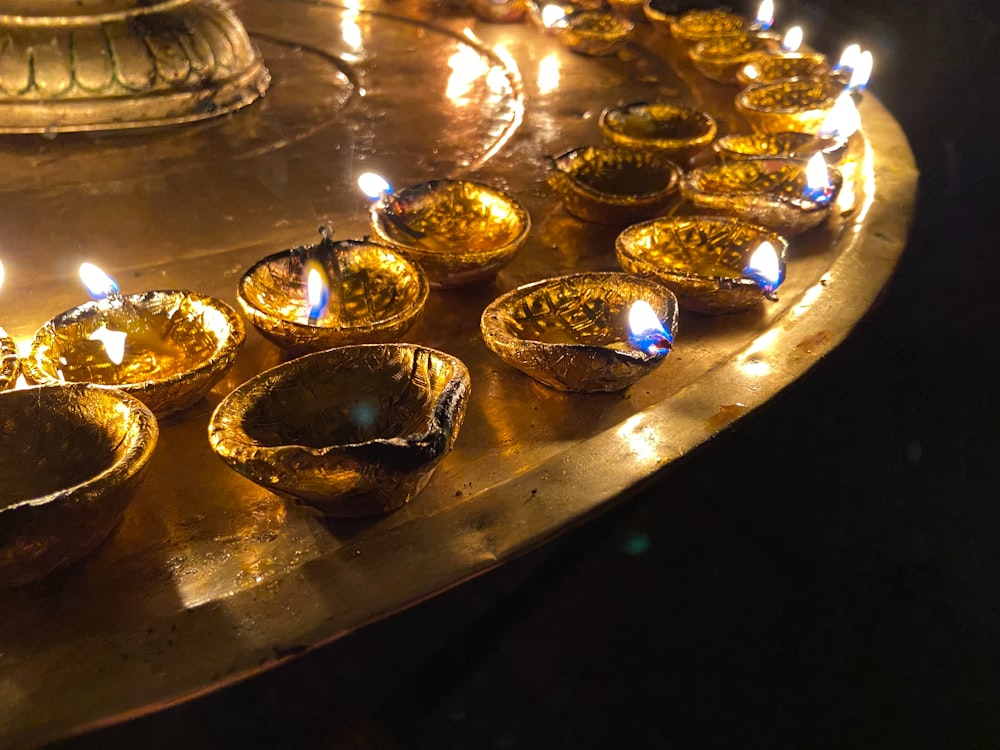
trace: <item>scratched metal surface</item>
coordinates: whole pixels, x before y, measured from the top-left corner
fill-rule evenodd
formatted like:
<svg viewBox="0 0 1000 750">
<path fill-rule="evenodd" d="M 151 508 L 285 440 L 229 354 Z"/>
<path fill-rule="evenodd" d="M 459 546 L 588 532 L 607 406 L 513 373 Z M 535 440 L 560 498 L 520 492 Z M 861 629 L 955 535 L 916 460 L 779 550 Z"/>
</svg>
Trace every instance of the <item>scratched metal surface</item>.
<svg viewBox="0 0 1000 750">
<path fill-rule="evenodd" d="M 889 113 L 870 95 L 861 106 L 865 137 L 852 145 L 837 214 L 826 226 L 792 240 L 788 277 L 778 300 L 748 314 L 711 318 L 681 315 L 676 350 L 659 369 L 624 392 L 605 395 L 566 394 L 546 389 L 491 355 L 479 337 L 479 313 L 495 296 L 524 282 L 578 270 L 615 270 L 614 229 L 584 224 L 564 213 L 545 181 L 545 155 L 600 142 L 596 116 L 607 105 L 669 97 L 716 113 L 723 133 L 743 126 L 731 107 L 735 90 L 705 81 L 647 26 L 616 58 L 587 58 L 572 53 L 528 24 L 490 25 L 446 8 L 396 1 L 366 10 L 290 0 L 242 0 L 235 7 L 254 37 L 275 79 L 266 99 L 234 116 L 191 126 L 126 135 L 0 138 L 0 250 L 8 280 L 0 296 L 0 320 L 22 348 L 45 320 L 85 299 L 75 269 L 88 259 L 116 276 L 124 292 L 186 287 L 233 302 L 240 274 L 265 254 L 314 240 L 321 221 L 332 221 L 339 239 L 368 234 L 366 202 L 353 185 L 360 171 L 379 171 L 399 186 L 435 177 L 468 176 L 507 190 L 529 208 L 534 226 L 523 250 L 491 285 L 465 290 L 432 292 L 423 320 L 405 338 L 458 355 L 472 371 L 472 393 L 464 426 L 453 451 L 415 502 L 388 517 L 359 521 L 327 521 L 231 472 L 210 450 L 205 431 L 212 408 L 232 388 L 282 359 L 280 352 L 253 332 L 233 371 L 193 410 L 165 421 L 145 480 L 117 531 L 87 560 L 36 585 L 0 593 L 0 746 L 29 746 L 191 697 L 351 631 L 503 562 L 634 489 L 798 377 L 842 339 L 872 303 L 903 251 L 915 194 L 916 170 L 906 139 Z"/>
</svg>

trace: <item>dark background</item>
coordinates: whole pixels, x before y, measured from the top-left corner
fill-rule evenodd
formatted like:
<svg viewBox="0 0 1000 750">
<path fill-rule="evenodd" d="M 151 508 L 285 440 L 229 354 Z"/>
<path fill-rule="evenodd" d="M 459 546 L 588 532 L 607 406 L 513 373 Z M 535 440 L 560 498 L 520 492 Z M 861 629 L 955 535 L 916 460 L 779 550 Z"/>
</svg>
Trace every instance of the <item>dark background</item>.
<svg viewBox="0 0 1000 750">
<path fill-rule="evenodd" d="M 850 40 L 873 49 L 877 65 L 873 90 L 905 127 L 922 173 L 911 242 L 885 295 L 847 341 L 780 397 L 670 470 L 655 488 L 624 503 L 551 545 L 460 588 L 250 681 L 185 706 L 67 743 L 66 748 L 285 747 L 975 748 L 1000 748 L 1000 438 L 997 337 L 1000 330 L 997 242 L 1000 209 L 996 48 L 1000 47 L 1000 11 L 986 1 L 778 2 L 781 25 L 802 21 L 814 46 L 835 54 Z"/>
</svg>

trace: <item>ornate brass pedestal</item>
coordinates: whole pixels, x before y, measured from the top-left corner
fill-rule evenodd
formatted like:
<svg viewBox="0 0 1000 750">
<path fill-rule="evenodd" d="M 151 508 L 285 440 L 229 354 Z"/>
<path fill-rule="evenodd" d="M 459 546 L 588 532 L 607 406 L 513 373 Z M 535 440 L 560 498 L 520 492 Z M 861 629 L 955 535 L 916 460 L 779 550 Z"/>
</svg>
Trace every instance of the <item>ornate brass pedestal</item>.
<svg viewBox="0 0 1000 750">
<path fill-rule="evenodd" d="M 147 127 L 200 120 L 240 109 L 262 96 L 269 83 L 269 75 L 236 15 L 218 0 L 10 0 L 0 3 L 0 133 L 15 133 L 111 130 Z"/>
</svg>

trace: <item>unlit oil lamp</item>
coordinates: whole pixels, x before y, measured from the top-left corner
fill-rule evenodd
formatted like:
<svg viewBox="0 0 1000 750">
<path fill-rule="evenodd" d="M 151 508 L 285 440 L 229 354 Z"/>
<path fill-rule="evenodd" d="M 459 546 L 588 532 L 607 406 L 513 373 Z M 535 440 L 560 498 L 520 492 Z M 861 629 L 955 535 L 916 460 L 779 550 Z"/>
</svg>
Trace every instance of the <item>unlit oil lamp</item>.
<svg viewBox="0 0 1000 750">
<path fill-rule="evenodd" d="M 581 147 L 551 159 L 549 182 L 569 213 L 586 221 L 609 224 L 623 224 L 649 218 L 665 210 L 675 198 L 682 170 L 665 156 L 657 152 L 615 148 Z"/>
<path fill-rule="evenodd" d="M 316 245 L 291 249 L 268 256 L 254 264 L 241 278 L 236 298 L 250 322 L 265 338 L 295 355 L 351 344 L 396 341 L 419 319 L 429 292 L 428 280 L 420 267 L 394 248 L 368 241 L 332 241 L 330 231 L 324 228 L 321 242 Z"/>
<path fill-rule="evenodd" d="M 667 103 L 632 103 L 617 107 L 609 107 L 602 112 L 599 119 L 599 127 L 604 136 L 617 146 L 632 149 L 662 152 L 683 165 L 709 145 L 717 134 L 717 124 L 709 114 L 693 108 Z"/>
<path fill-rule="evenodd" d="M 0 391 L 6 390 L 15 386 L 21 367 L 17 349 L 15 344 L 4 329 L 0 326 Z M 4 266 L 0 261 L 0 287 L 2 287 L 4 279 Z"/>
<path fill-rule="evenodd" d="M 526 12 L 526 5 L 524 0 L 472 0 L 472 8 L 477 15 L 487 21 L 499 23 L 509 23 L 521 20 Z"/>
<path fill-rule="evenodd" d="M 236 311 L 219 299 L 181 290 L 156 290 L 122 296 L 116 281 L 92 264 L 84 263 L 79 271 L 94 300 L 69 310 L 53 318 L 36 333 L 29 354 L 23 363 L 27 379 L 37 384 L 81 382 L 122 389 L 143 401 L 159 417 L 186 409 L 201 399 L 232 365 L 244 341 L 244 326 Z"/>
<path fill-rule="evenodd" d="M 820 152 L 806 161 L 784 158 L 768 158 L 733 161 L 693 170 L 684 177 L 681 186 L 682 196 L 697 208 L 737 217 L 772 229 L 786 235 L 799 233 L 814 227 L 826 219 L 843 182 L 839 171 L 827 165 Z"/>
<path fill-rule="evenodd" d="M 653 277 L 673 291 L 678 298 L 681 309 L 710 314 L 737 312 L 756 306 L 765 298 L 771 299 L 784 279 L 787 241 L 776 233 L 738 219 L 715 216 L 693 216 L 656 219 L 627 227 L 616 239 L 616 255 L 623 269 L 636 275 Z"/>
<path fill-rule="evenodd" d="M 594 56 L 604 56 L 613 54 L 625 44 L 633 34 L 635 28 L 633 23 L 613 9 L 605 7 L 590 9 L 564 5 L 550 4 L 541 7 L 540 24 L 546 32 L 555 36 L 569 49 L 582 54 Z"/>
<path fill-rule="evenodd" d="M 436 350 L 409 344 L 388 343 L 340 347 L 304 356 L 257 375 L 228 395 L 215 410 L 208 429 L 212 448 L 231 468 L 260 485 L 293 496 L 331 516 L 363 516 L 389 512 L 407 503 L 425 486 L 436 466 L 453 446 L 463 420 L 470 387 L 469 371 L 459 359 Z"/>
<path fill-rule="evenodd" d="M 482 336 L 487 346 L 505 362 L 553 389 L 591 393 L 621 390 L 656 368 L 672 349 L 677 327 L 677 301 L 675 295 L 656 281 L 615 272 L 589 272 L 547 279 L 522 286 L 497 298 L 484 310 L 481 320 Z"/>
<path fill-rule="evenodd" d="M 687 45 L 692 46 L 704 41 L 725 36 L 738 36 L 746 32 L 748 25 L 743 17 L 723 10 L 713 9 L 711 10 L 692 10 L 677 17 L 670 22 L 670 32 L 673 38 Z"/>
<path fill-rule="evenodd" d="M 4 426 L 0 433 L 0 587 L 26 584 L 74 562 L 97 546 L 119 522 L 157 442 L 158 426 L 152 412 L 137 399 L 120 390 L 77 383 L 28 388 L 0 393 L 0 408 Z"/>
<path fill-rule="evenodd" d="M 371 172 L 359 177 L 359 187 L 374 200 L 370 210 L 371 225 L 377 237 L 415 259 L 426 273 L 432 286 L 455 287 L 488 280 L 512 259 L 525 240 L 530 229 L 530 216 L 521 204 L 506 194 L 487 185 L 465 180 L 440 179 L 414 185 L 395 192 L 387 181 Z"/>
</svg>

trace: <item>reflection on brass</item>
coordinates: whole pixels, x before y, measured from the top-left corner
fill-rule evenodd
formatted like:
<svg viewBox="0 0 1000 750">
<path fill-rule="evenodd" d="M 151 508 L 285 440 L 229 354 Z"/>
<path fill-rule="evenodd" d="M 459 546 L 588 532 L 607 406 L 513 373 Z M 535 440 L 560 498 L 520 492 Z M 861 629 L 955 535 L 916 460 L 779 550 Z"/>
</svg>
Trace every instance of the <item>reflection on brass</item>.
<svg viewBox="0 0 1000 750">
<path fill-rule="evenodd" d="M 840 159 L 846 150 L 849 139 L 829 136 L 815 136 L 807 133 L 787 132 L 774 133 L 756 132 L 755 133 L 723 136 L 713 143 L 713 149 L 724 159 L 754 159 L 762 157 L 783 157 L 799 159 L 806 159 L 821 151 L 828 162 Z"/>
<path fill-rule="evenodd" d="M 581 54 L 596 56 L 604 56 L 613 54 L 627 42 L 634 30 L 634 24 L 614 11 L 602 10 L 580 10 L 569 14 L 553 26 L 557 37 L 570 49 Z"/>
<path fill-rule="evenodd" d="M 347 240 L 335 242 L 325 239 L 317 245 L 296 248 L 271 255 L 257 262 L 241 278 L 237 292 L 238 302 L 249 320 L 265 338 L 296 355 L 349 344 L 397 341 L 421 315 L 429 290 L 427 278 L 419 267 L 392 248 L 372 242 Z M 308 300 L 307 273 L 318 266 L 329 286 L 329 300 L 318 309 Z"/>
<path fill-rule="evenodd" d="M 212 448 L 233 469 L 261 485 L 291 494 L 333 516 L 361 516 L 390 512 L 410 501 L 425 485 L 440 460 L 451 450 L 463 420 L 470 387 L 469 371 L 459 359 L 435 350 L 405 343 L 342 347 L 305 356 L 262 373 L 231 393 L 217 407 L 208 429 Z"/>
<path fill-rule="evenodd" d="M 526 5 L 525 0 L 472 0 L 472 8 L 479 17 L 491 22 L 500 23 L 516 22 L 522 19 L 526 11 Z"/>
<path fill-rule="evenodd" d="M 599 124 L 600 131 L 615 144 L 627 148 L 661 151 L 684 163 L 702 150 L 714 139 L 717 129 L 716 121 L 707 113 L 687 107 L 662 103 L 633 103 L 617 107 L 606 108 L 600 115 Z"/>
<path fill-rule="evenodd" d="M 736 81 L 744 86 L 773 83 L 794 78 L 820 78 L 830 75 L 832 71 L 824 55 L 815 53 L 779 53 L 757 52 L 750 56 L 745 65 L 736 70 Z"/>
<path fill-rule="evenodd" d="M 794 159 L 773 158 L 773 159 L 738 160 L 693 170 L 684 176 L 681 183 L 681 191 L 684 198 L 698 208 L 711 210 L 730 215 L 777 230 L 783 234 L 796 234 L 815 227 L 827 217 L 844 181 L 840 172 L 832 167 L 827 166 L 827 178 L 831 188 L 819 199 L 810 197 L 806 176 L 806 162 Z"/>
<path fill-rule="evenodd" d="M 623 268 L 630 273 L 653 277 L 669 288 L 677 295 L 681 309 L 710 314 L 737 312 L 756 305 L 779 285 L 784 276 L 787 241 L 778 234 L 734 218 L 702 216 L 658 219 L 631 226 L 622 232 L 616 240 L 616 255 Z M 764 240 L 770 242 L 777 254 L 779 274 L 770 289 L 764 289 L 758 280 L 747 274 L 749 258 Z"/>
<path fill-rule="evenodd" d="M 15 344 L 3 328 L 0 328 L 0 392 L 14 386 L 21 369 L 20 362 Z"/>
<path fill-rule="evenodd" d="M 530 217 L 522 205 L 502 192 L 483 184 L 464 180 L 439 179 L 408 187 L 394 194 L 384 193 L 372 205 L 370 215 L 372 228 L 380 239 L 400 248 L 420 264 L 435 287 L 455 287 L 492 278 L 500 268 L 509 263 L 526 238 L 530 227 Z"/>
<path fill-rule="evenodd" d="M 627 387 L 656 368 L 668 354 L 677 326 L 677 301 L 672 292 L 655 282 L 621 273 L 607 272 L 589 272 L 547 279 L 522 286 L 497 298 L 484 311 L 481 318 L 481 332 L 486 345 L 505 362 L 553 389 L 588 393 L 617 391 Z M 662 346 L 650 351 L 634 342 L 628 323 L 630 307 L 639 300 L 647 302 L 669 335 Z"/>
<path fill-rule="evenodd" d="M 649 218 L 663 211 L 675 197 L 681 172 L 679 167 L 660 153 L 616 148 L 583 147 L 572 150 L 552 159 L 548 183 L 554 189 L 568 212 L 586 221 L 610 224 L 624 224 Z"/>
<path fill-rule="evenodd" d="M 156 290 L 89 302 L 60 314 L 38 330 L 24 364 L 25 373 L 30 381 L 41 384 L 68 382 L 86 383 L 119 388 L 139 398 L 159 417 L 186 409 L 198 401 L 231 367 L 244 341 L 244 326 L 236 311 L 221 300 L 187 291 Z"/>
<path fill-rule="evenodd" d="M 694 45 L 700 42 L 716 38 L 743 34 L 747 24 L 743 17 L 725 11 L 714 10 L 692 10 L 687 12 L 670 22 L 670 29 L 672 37 L 689 45 Z"/>
<path fill-rule="evenodd" d="M 0 20 L 0 133 L 83 131 L 147 127 L 206 119 L 244 107 L 263 95 L 269 83 L 268 73 L 234 12 L 217 0 L 116 0 L 111 4 L 62 2 L 5 4 Z"/>
<path fill-rule="evenodd" d="M 690 50 L 689 56 L 694 67 L 706 77 L 719 83 L 732 84 L 737 83 L 737 73 L 763 48 L 764 43 L 756 38 L 744 34 L 714 38 L 700 42 Z"/>
<path fill-rule="evenodd" d="M 138 400 L 121 391 L 78 384 L 21 389 L 0 394 L 3 428 L 0 432 L 0 586 L 22 585 L 70 564 L 96 547 L 119 522 L 158 439 L 158 426 L 153 414 Z"/>
<path fill-rule="evenodd" d="M 844 88 L 842 81 L 828 77 L 791 79 L 768 84 L 751 84 L 735 98 L 736 110 L 744 116 L 754 130 L 765 132 L 794 132 L 817 133 Z"/>
</svg>

